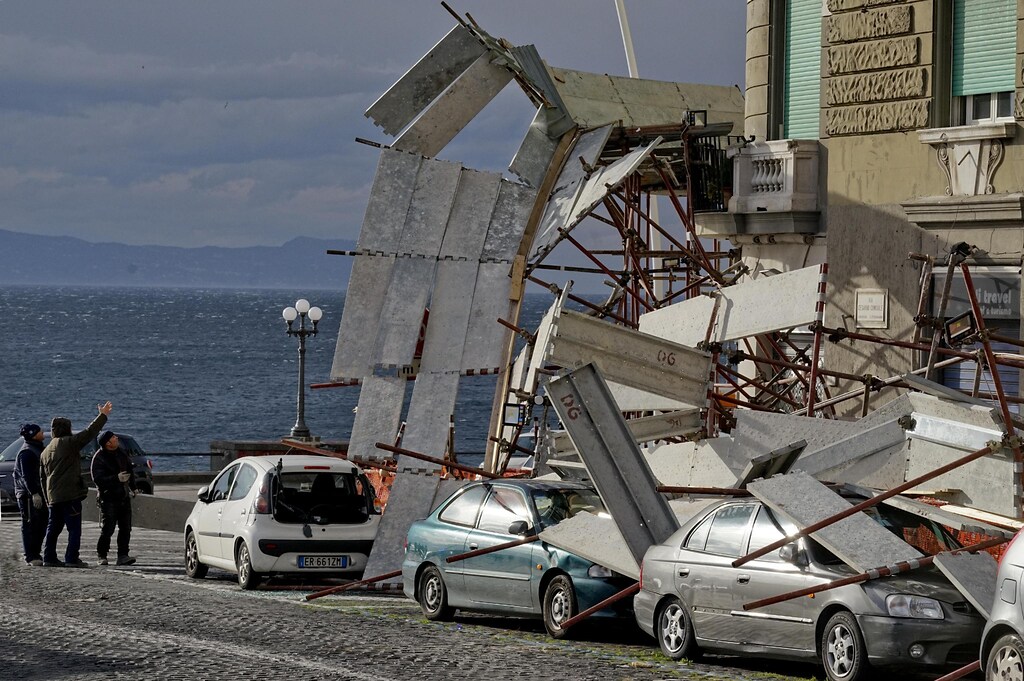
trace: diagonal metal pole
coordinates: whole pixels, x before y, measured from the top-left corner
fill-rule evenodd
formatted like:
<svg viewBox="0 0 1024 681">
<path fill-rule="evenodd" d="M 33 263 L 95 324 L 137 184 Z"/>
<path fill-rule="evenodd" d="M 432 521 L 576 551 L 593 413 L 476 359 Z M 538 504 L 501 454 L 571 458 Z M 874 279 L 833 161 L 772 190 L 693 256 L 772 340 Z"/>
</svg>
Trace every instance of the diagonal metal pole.
<svg viewBox="0 0 1024 681">
<path fill-rule="evenodd" d="M 817 386 L 822 333 L 820 328 L 824 323 L 824 316 L 828 270 L 828 262 L 821 264 L 819 268 L 819 276 L 815 314 L 814 336 L 806 405 L 806 414 L 810 417 L 814 417 L 814 408 L 817 391 Z"/>
<path fill-rule="evenodd" d="M 730 564 L 734 567 L 738 567 L 778 549 L 800 537 L 804 537 L 850 516 L 863 511 L 918 485 L 987 455 L 1003 446 L 994 442 L 987 446 L 963 457 L 899 485 L 889 490 L 812 524 L 790 535 L 735 560 Z"/>
<path fill-rule="evenodd" d="M 992 350 L 985 327 L 985 322 L 975 292 L 969 268 L 964 261 L 960 265 L 975 321 L 978 327 L 982 345 L 993 381 L 1001 413 L 1014 456 L 1014 507 L 1018 516 L 1022 514 L 1022 476 L 1024 476 L 1024 460 L 1004 392 L 997 362 Z M 975 369 L 980 373 L 981 367 Z"/>
</svg>

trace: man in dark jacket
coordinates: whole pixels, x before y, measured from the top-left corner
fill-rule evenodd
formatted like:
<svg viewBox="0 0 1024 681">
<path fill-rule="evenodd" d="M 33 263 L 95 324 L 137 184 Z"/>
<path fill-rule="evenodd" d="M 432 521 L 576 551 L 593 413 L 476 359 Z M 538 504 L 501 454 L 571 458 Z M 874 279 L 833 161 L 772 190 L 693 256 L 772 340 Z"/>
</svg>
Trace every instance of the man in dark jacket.
<svg viewBox="0 0 1024 681">
<path fill-rule="evenodd" d="M 97 436 L 107 421 L 107 416 L 113 408 L 109 401 L 98 407 L 99 414 L 86 429 L 76 434 L 72 434 L 71 421 L 62 417 L 55 417 L 51 423 L 51 440 L 41 453 L 40 478 L 49 509 L 49 518 L 44 542 L 43 567 L 89 567 L 79 556 L 81 538 L 82 502 L 87 496 L 87 487 L 81 472 L 80 449 Z M 57 540 L 66 525 L 68 529 L 68 542 L 63 563 L 57 558 L 56 549 Z"/>
<path fill-rule="evenodd" d="M 127 453 L 120 447 L 117 435 L 108 429 L 98 439 L 99 448 L 95 453 L 91 463 L 91 475 L 96 486 L 101 518 L 101 530 L 97 545 L 97 554 L 100 565 L 108 565 L 107 555 L 115 526 L 117 530 L 117 566 L 134 564 L 136 559 L 129 555 L 131 528 L 131 498 L 138 494 L 132 463 Z"/>
<path fill-rule="evenodd" d="M 16 458 L 14 472 L 15 495 L 22 520 L 22 537 L 25 560 L 30 564 L 36 566 L 42 565 L 41 551 L 48 518 L 48 512 L 43 498 L 39 475 L 40 455 L 44 447 L 43 442 L 45 434 L 39 425 L 30 423 L 21 426 L 20 433 L 24 443 Z"/>
</svg>

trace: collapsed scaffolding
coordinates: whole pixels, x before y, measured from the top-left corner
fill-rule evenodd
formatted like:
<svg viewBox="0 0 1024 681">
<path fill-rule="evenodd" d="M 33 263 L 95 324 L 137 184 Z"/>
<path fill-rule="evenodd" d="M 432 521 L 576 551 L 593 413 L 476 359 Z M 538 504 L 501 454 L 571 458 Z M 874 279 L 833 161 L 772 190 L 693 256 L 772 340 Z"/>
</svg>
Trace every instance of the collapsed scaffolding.
<svg viewBox="0 0 1024 681">
<path fill-rule="evenodd" d="M 457 16 L 458 25 L 366 112 L 395 142 L 381 147 L 381 157 L 357 249 L 344 254 L 355 258 L 331 377 L 333 385 L 360 385 L 360 402 L 347 456 L 361 464 L 385 468 L 395 483 L 364 582 L 394 583 L 407 527 L 466 481 L 448 471 L 483 477 L 502 476 L 514 452 L 534 454 L 538 472 L 593 479 L 613 517 L 580 516 L 522 541 L 544 540 L 635 578 L 645 549 L 669 536 L 701 498 L 752 494 L 793 521 L 869 579 L 935 563 L 981 612 L 987 612 L 985 585 L 964 575 L 993 573 L 990 555 L 973 553 L 967 570 L 949 555 L 921 557 L 902 542 L 887 542 L 869 525 L 829 539 L 827 528 L 877 503 L 899 504 L 961 532 L 989 536 L 963 551 L 991 548 L 1021 526 L 1023 465 L 1013 406 L 1023 401 L 1003 388 L 999 367 L 1024 368 L 1024 357 L 993 351 L 992 342 L 1024 344 L 988 330 L 971 281 L 972 247 L 958 243 L 945 258 L 946 280 L 934 317 L 927 310 L 935 256 L 909 253 L 921 266 L 921 292 L 912 337 L 904 341 L 825 324 L 829 266 L 811 256 L 811 238 L 804 245 L 812 266 L 780 273 L 761 257 L 702 236 L 695 218 L 700 211 L 723 211 L 731 192 L 728 154 L 746 141 L 730 134 L 743 109 L 734 89 L 614 78 L 550 67 L 531 46 L 515 47 Z M 538 109 L 510 169 L 517 182 L 434 158 L 483 107 L 514 79 Z M 455 461 L 451 424 L 459 378 L 498 374 L 483 468 L 468 467 Z M 862 344 L 917 353 L 916 369 L 891 376 L 858 375 L 829 368 L 829 343 Z M 530 286 L 553 294 L 555 301 L 535 330 L 519 326 L 523 297 Z M 966 362 L 977 364 L 973 389 L 959 392 L 936 383 L 937 371 Z M 958 270 L 966 284 L 970 313 L 944 320 L 952 277 Z M 565 273 L 606 280 L 612 291 L 603 301 L 574 293 Z M 814 498 L 832 513 L 804 514 L 797 500 Z M 848 506 L 835 486 L 868 497 L 866 505 Z M 938 509 L 902 493 L 951 501 Z M 403 427 L 402 405 L 409 380 L 415 384 Z M 657 196 L 672 206 L 665 220 L 658 218 Z M 761 184 L 782 182 L 769 168 Z M 621 529 L 651 528 L 645 537 Z"/>
</svg>

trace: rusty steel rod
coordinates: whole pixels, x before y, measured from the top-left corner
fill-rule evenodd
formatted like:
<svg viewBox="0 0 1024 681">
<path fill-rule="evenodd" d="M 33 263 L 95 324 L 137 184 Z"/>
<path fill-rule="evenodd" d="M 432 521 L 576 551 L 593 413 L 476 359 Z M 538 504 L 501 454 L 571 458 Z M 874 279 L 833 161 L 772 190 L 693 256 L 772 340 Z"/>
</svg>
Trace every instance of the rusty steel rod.
<svg viewBox="0 0 1024 681">
<path fill-rule="evenodd" d="M 738 567 L 769 553 L 800 537 L 807 536 L 823 528 L 833 524 L 845 518 L 873 507 L 888 499 L 916 486 L 989 454 L 994 451 L 992 445 L 980 449 L 920 476 L 896 486 L 885 492 L 864 501 L 826 518 L 811 524 L 789 536 L 767 545 L 735 560 L 730 564 L 734 567 Z"/>
<path fill-rule="evenodd" d="M 835 335 L 841 340 L 847 338 L 854 340 L 861 340 L 878 344 L 915 350 L 927 351 L 931 348 L 927 344 L 883 338 L 851 331 L 844 328 L 833 328 L 821 326 L 822 332 L 831 335 Z M 974 359 L 974 355 L 971 353 L 938 347 L 936 351 L 940 354 L 967 359 Z"/>
<path fill-rule="evenodd" d="M 599 611 L 639 591 L 641 585 L 637 583 L 621 591 L 570 618 L 561 624 L 561 628 L 566 629 L 575 625 Z"/>
<path fill-rule="evenodd" d="M 1024 459 L 1020 446 L 1017 441 L 1015 430 L 996 361 L 987 336 L 983 316 L 978 302 L 969 268 L 965 262 L 961 262 L 960 266 L 972 311 L 982 339 L 982 345 L 995 389 L 1005 429 L 1012 445 L 1012 450 L 1014 457 L 1014 467 L 1017 472 L 1014 489 L 1014 507 L 1020 510 L 1024 491 L 1024 472 L 1020 471 Z M 981 366 L 976 366 L 976 370 L 980 374 Z"/>
<path fill-rule="evenodd" d="M 815 594 L 848 585 L 868 581 L 925 567 L 933 564 L 935 556 L 927 556 L 920 559 L 905 561 L 900 561 L 891 566 L 878 567 L 856 575 L 758 600 L 743 604 L 743 609 L 747 611 L 809 595 Z M 1008 542 L 1010 538 L 996 538 L 958 549 L 947 552 L 951 554 L 966 553 L 972 553 L 994 547 Z"/>
<path fill-rule="evenodd" d="M 661 493 L 682 494 L 701 494 L 731 496 L 753 496 L 747 489 L 732 488 L 704 487 L 658 485 L 655 490 Z"/>
<path fill-rule="evenodd" d="M 980 661 L 978 660 L 936 679 L 935 681 L 955 681 L 963 677 L 980 669 Z"/>
<path fill-rule="evenodd" d="M 396 577 L 402 574 L 401 569 L 387 573 L 347 584 L 332 587 L 307 595 L 304 600 L 309 601 L 329 595 L 338 592 Z"/>
<path fill-rule="evenodd" d="M 532 535 L 530 536 L 484 548 L 450 556 L 445 559 L 446 563 L 451 563 L 460 561 L 479 556 L 485 555 L 506 549 L 534 542 L 541 540 L 539 535 Z"/>
<path fill-rule="evenodd" d="M 392 445 L 386 443 L 376 442 L 375 447 L 386 451 L 437 464 L 441 466 L 479 475 L 486 478 L 493 479 L 501 478 L 502 476 L 482 469 L 461 464 Z"/>
<path fill-rule="evenodd" d="M 350 460 L 347 453 L 333 451 L 294 441 L 284 437 L 280 442 L 293 448 L 298 449 L 312 453 L 346 460 Z M 377 463 L 367 460 L 352 461 L 361 467 L 368 467 L 394 473 L 395 469 L 394 465 L 389 464 Z"/>
</svg>

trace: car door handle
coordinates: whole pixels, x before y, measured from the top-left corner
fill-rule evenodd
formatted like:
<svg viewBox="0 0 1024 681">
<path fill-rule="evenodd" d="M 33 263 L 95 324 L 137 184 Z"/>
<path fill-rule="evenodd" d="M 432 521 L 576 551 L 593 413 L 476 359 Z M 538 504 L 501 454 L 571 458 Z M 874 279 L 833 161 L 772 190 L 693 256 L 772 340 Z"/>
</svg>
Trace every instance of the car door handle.
<svg viewBox="0 0 1024 681">
<path fill-rule="evenodd" d="M 737 583 L 741 584 L 745 584 L 749 583 L 750 579 L 750 575 L 746 574 L 739 574 L 736 579 Z"/>
<path fill-rule="evenodd" d="M 688 568 L 679 568 L 677 572 L 678 576 L 681 577 L 686 577 L 690 574 L 690 569 Z"/>
<path fill-rule="evenodd" d="M 470 550 L 475 550 L 478 548 L 478 544 L 474 543 L 470 543 L 468 546 Z"/>
</svg>

